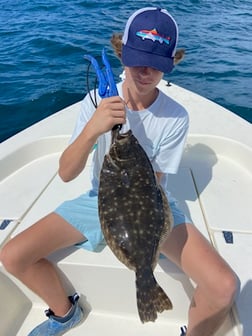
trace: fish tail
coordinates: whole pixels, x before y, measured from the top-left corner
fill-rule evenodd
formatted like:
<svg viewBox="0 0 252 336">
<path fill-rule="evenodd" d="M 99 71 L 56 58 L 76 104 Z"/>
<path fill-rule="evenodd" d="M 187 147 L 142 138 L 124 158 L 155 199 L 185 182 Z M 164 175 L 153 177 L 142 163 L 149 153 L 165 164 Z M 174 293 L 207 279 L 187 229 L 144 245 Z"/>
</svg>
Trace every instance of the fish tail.
<svg viewBox="0 0 252 336">
<path fill-rule="evenodd" d="M 142 323 L 148 322 L 150 321 L 154 322 L 157 317 L 157 313 L 160 313 L 166 310 L 172 309 L 172 304 L 170 300 L 162 288 L 158 284 L 154 276 L 152 269 L 145 270 L 140 270 L 136 272 L 136 280 L 137 300 L 137 304 L 139 316 Z"/>
</svg>

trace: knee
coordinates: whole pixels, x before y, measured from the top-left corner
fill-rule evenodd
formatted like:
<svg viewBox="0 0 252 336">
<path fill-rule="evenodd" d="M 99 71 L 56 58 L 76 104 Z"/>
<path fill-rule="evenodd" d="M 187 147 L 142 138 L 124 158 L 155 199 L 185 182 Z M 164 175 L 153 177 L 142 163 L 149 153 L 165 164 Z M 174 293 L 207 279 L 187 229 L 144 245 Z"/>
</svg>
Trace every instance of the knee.
<svg viewBox="0 0 252 336">
<path fill-rule="evenodd" d="M 226 274 L 223 277 L 221 281 L 218 285 L 218 289 L 215 297 L 218 301 L 218 305 L 223 309 L 228 308 L 226 309 L 231 308 L 240 290 L 240 281 L 238 277 L 234 272 L 231 271 Z"/>
<path fill-rule="evenodd" d="M 20 272 L 23 268 L 20 261 L 21 260 L 21 256 L 16 249 L 12 248 L 12 244 L 10 240 L 0 251 L 0 260 L 2 264 L 8 273 L 13 274 L 14 276 Z"/>
</svg>

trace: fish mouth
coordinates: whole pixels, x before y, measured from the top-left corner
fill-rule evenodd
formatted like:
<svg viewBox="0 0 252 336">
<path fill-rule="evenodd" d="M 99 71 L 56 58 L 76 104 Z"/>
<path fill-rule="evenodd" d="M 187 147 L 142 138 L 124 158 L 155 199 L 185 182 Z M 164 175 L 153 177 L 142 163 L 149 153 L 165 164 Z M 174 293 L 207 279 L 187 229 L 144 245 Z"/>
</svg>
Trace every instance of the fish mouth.
<svg viewBox="0 0 252 336">
<path fill-rule="evenodd" d="M 132 150 L 131 143 L 131 138 L 133 134 L 131 130 L 128 131 L 124 133 L 119 133 L 119 130 L 115 130 L 113 131 L 112 132 L 112 141 L 110 151 L 108 155 L 108 158 L 111 163 L 115 166 L 117 166 L 116 162 L 122 162 L 129 161 L 131 158 L 131 148 Z"/>
<path fill-rule="evenodd" d="M 132 134 L 132 132 L 130 129 L 128 132 L 121 134 L 119 134 L 117 140 L 116 138 L 116 142 L 117 142 L 122 145 L 127 142 L 129 138 Z"/>
<path fill-rule="evenodd" d="M 128 141 L 128 139 L 132 136 L 132 132 L 133 131 L 129 130 L 128 131 L 124 133 L 120 133 L 119 130 L 120 129 L 116 129 L 112 131 L 112 144 L 115 144 L 122 145 Z"/>
</svg>

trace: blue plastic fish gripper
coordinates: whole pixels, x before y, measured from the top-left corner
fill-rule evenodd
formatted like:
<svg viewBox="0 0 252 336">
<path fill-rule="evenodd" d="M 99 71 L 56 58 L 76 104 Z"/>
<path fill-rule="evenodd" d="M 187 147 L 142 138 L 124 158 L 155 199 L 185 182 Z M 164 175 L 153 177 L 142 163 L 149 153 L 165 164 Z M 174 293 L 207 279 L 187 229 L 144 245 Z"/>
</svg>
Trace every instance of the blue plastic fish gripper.
<svg viewBox="0 0 252 336">
<path fill-rule="evenodd" d="M 102 51 L 102 60 L 105 67 L 105 72 L 100 68 L 98 63 L 96 59 L 93 57 L 89 55 L 85 55 L 85 58 L 89 60 L 93 66 L 95 70 L 99 82 L 98 89 L 99 96 L 102 98 L 110 97 L 114 96 L 118 96 L 118 92 L 116 84 L 114 78 L 113 73 L 104 48 Z M 118 130 L 117 131 L 121 130 L 122 126 L 121 124 L 120 124 L 113 126 L 112 131 Z"/>
<path fill-rule="evenodd" d="M 110 97 L 114 96 L 118 96 L 118 92 L 114 78 L 113 73 L 104 48 L 102 52 L 102 60 L 105 67 L 105 72 L 100 68 L 98 63 L 96 59 L 93 57 L 89 55 L 85 55 L 85 58 L 89 60 L 93 66 L 95 70 L 99 82 L 98 89 L 99 96 L 102 98 Z"/>
</svg>

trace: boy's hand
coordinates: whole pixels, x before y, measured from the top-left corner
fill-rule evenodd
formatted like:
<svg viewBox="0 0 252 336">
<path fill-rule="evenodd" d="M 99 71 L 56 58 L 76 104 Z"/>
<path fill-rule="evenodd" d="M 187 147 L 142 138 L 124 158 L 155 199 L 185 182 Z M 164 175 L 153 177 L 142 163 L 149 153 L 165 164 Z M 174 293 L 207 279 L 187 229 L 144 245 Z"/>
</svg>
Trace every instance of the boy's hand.
<svg viewBox="0 0 252 336">
<path fill-rule="evenodd" d="M 111 130 L 115 125 L 120 124 L 124 124 L 126 121 L 126 117 L 125 104 L 123 100 L 118 96 L 114 96 L 112 97 L 104 98 L 100 103 L 97 108 L 89 122 L 92 126 L 92 127 L 98 135 L 100 135 L 106 132 Z"/>
</svg>

